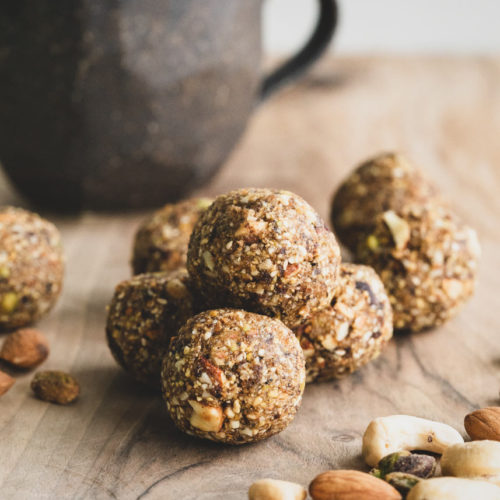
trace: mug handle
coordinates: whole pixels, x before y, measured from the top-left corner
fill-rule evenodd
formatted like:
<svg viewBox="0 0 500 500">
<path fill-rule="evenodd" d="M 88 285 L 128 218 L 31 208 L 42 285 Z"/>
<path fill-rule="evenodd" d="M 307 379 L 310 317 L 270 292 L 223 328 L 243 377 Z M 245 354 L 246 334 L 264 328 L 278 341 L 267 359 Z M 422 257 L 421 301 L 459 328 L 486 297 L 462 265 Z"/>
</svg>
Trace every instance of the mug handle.
<svg viewBox="0 0 500 500">
<path fill-rule="evenodd" d="M 280 66 L 270 74 L 264 78 L 260 90 L 260 101 L 265 100 L 278 89 L 287 84 L 299 76 L 313 64 L 324 52 L 332 38 L 337 24 L 338 14 L 338 10 L 336 0 L 319 0 L 320 11 L 316 27 L 312 35 L 306 44 L 297 54 Z"/>
</svg>

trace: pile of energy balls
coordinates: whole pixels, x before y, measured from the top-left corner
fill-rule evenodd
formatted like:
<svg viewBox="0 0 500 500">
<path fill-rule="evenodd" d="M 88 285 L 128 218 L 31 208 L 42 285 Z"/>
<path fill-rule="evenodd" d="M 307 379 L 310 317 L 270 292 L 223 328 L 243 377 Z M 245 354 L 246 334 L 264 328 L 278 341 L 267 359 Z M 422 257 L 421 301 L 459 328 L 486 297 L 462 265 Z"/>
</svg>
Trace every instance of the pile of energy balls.
<svg viewBox="0 0 500 500">
<path fill-rule="evenodd" d="M 119 284 L 109 307 L 106 331 L 110 349 L 119 364 L 139 381 L 161 388 L 170 418 L 183 432 L 232 445 L 260 440 L 283 430 L 292 420 L 300 404 L 306 382 L 325 381 L 347 375 L 377 357 L 395 329 L 416 331 L 440 324 L 452 316 L 473 291 L 480 248 L 474 231 L 464 225 L 416 168 L 398 154 L 384 154 L 361 165 L 343 183 L 333 198 L 331 218 L 336 234 L 351 252 L 355 263 L 343 263 L 336 238 L 309 204 L 293 193 L 270 189 L 241 189 L 219 196 L 215 200 L 193 199 L 164 207 L 141 225 L 135 237 L 132 263 L 135 276 Z"/>
</svg>

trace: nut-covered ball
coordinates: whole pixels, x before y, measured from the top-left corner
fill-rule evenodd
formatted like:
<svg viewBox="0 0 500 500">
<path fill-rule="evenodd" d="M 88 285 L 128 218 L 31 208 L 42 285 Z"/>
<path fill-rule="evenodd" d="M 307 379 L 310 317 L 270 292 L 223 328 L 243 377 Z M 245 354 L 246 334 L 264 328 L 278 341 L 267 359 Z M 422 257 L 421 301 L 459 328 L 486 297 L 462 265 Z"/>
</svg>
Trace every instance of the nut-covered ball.
<svg viewBox="0 0 500 500">
<path fill-rule="evenodd" d="M 334 294 L 339 272 L 340 251 L 334 235 L 328 230 L 319 216 L 302 198 L 290 192 L 267 189 L 241 189 L 218 197 L 214 202 L 201 216 L 192 233 L 188 254 L 188 269 L 200 293 L 214 306 L 226 306 L 237 307 L 278 318 L 290 327 L 300 324 L 311 312 L 329 304 Z"/>
<path fill-rule="evenodd" d="M 390 304 L 381 280 L 372 268 L 365 266 L 345 263 L 341 265 L 340 282 L 337 293 L 329 306 L 313 314 L 305 324 L 295 329 L 305 356 L 306 364 L 307 382 L 328 380 L 341 377 L 351 373 L 379 355 L 382 349 L 392 336 L 392 313 Z"/>
<path fill-rule="evenodd" d="M 141 224 L 136 233 L 133 246 L 132 265 L 134 274 L 149 272 L 166 271 L 174 270 L 185 266 L 186 262 L 189 239 L 194 226 L 202 212 L 212 203 L 212 199 L 202 198 L 194 198 L 174 204 L 167 204 L 148 218 Z"/>
<path fill-rule="evenodd" d="M 173 339 L 164 360 L 162 373 L 163 393 L 168 411 L 176 426 L 189 434 L 230 444 L 240 444 L 261 440 L 282 431 L 292 420 L 300 404 L 305 382 L 304 357 L 298 341 L 292 332 L 278 320 L 245 311 L 229 309 L 222 309 L 203 312 L 192 318 L 179 330 L 178 336 Z"/>
<path fill-rule="evenodd" d="M 108 344 L 116 361 L 137 380 L 159 388 L 162 358 L 171 338 L 183 323 L 194 314 L 194 302 L 189 286 L 189 279 L 185 269 L 166 273 L 151 273 L 141 274 L 118 284 L 108 310 L 106 332 Z"/>
<path fill-rule="evenodd" d="M 357 247 L 356 256 L 358 260 L 373 267 L 381 277 L 390 299 L 393 310 L 395 328 L 416 331 L 441 324 L 454 315 L 462 304 L 472 295 L 475 285 L 480 247 L 475 231 L 465 225 L 445 206 L 438 204 L 428 204 L 427 206 L 417 205 L 406 206 L 398 212 L 390 210 L 382 213 L 377 217 L 373 230 Z"/>
<path fill-rule="evenodd" d="M 54 225 L 38 215 L 19 208 L 7 207 L 0 210 L 0 330 L 7 330 L 29 325 L 44 316 L 54 305 L 61 291 L 64 271 L 64 261 L 60 233 Z"/>
<path fill-rule="evenodd" d="M 437 190 L 431 185 L 418 169 L 401 154 L 393 153 L 386 153 L 377 156 L 363 163 L 348 176 L 336 192 L 332 202 L 331 221 L 337 235 L 342 243 L 352 250 L 359 242 L 372 232 L 377 214 L 387 210 L 398 210 L 411 203 L 424 204 L 432 200 L 438 200 Z"/>
</svg>

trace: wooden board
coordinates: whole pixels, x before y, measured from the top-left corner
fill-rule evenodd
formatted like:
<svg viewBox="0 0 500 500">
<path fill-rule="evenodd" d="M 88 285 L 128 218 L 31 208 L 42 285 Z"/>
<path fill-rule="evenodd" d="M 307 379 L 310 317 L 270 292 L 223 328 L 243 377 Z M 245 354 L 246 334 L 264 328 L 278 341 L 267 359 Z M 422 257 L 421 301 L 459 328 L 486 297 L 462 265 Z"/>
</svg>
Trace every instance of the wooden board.
<svg viewBox="0 0 500 500">
<path fill-rule="evenodd" d="M 82 384 L 82 396 L 77 404 L 65 408 L 43 403 L 30 396 L 30 374 L 21 375 L 12 390 L 0 400 L 0 498 L 95 499 L 242 499 L 253 480 L 267 476 L 307 483 L 318 473 L 331 468 L 363 468 L 360 452 L 360 437 L 371 418 L 394 413 L 405 413 L 441 420 L 463 431 L 463 416 L 473 408 L 499 403 L 500 373 L 500 331 L 498 291 L 500 280 L 500 233 L 497 226 L 500 213 L 500 60 L 475 58 L 414 58 L 326 59 L 305 81 L 275 97 L 258 109 L 231 160 L 203 193 L 213 195 L 234 187 L 255 185 L 287 188 L 301 194 L 326 217 L 330 195 L 342 177 L 358 162 L 381 150 L 402 149 L 421 165 L 451 198 L 460 214 L 478 230 L 484 251 L 478 292 L 459 316 L 444 327 L 426 333 L 396 337 L 381 358 L 347 379 L 307 387 L 300 412 L 292 425 L 280 435 L 252 446 L 227 447 L 184 436 L 173 428 L 158 397 L 131 381 L 113 362 L 104 340 L 105 307 L 117 282 L 129 276 L 130 241 L 141 214 L 119 216 L 87 214 L 76 217 L 52 217 L 63 232 L 68 265 L 64 294 L 55 311 L 39 325 L 51 341 L 52 353 L 44 368 L 67 370 L 76 375 Z M 3 180 L 0 189 L 0 203 L 17 202 Z"/>
</svg>

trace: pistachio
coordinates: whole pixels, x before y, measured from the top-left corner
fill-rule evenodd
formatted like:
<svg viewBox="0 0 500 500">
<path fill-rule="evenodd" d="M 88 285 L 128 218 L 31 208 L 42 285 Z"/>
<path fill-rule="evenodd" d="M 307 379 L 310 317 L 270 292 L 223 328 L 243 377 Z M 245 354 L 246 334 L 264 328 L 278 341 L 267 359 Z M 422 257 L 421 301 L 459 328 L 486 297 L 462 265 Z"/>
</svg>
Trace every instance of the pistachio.
<svg viewBox="0 0 500 500">
<path fill-rule="evenodd" d="M 73 376 L 61 371 L 45 371 L 36 373 L 31 383 L 31 387 L 36 397 L 44 401 L 64 405 L 71 403 L 76 400 L 80 392 L 80 388 L 78 382 Z"/>
<path fill-rule="evenodd" d="M 421 478 L 412 474 L 401 472 L 393 472 L 386 475 L 384 479 L 387 482 L 397 490 L 405 499 L 411 489 L 421 480 Z"/>
<path fill-rule="evenodd" d="M 9 314 L 13 312 L 17 305 L 18 301 L 18 295 L 14 292 L 8 292 L 4 294 L 3 295 L 3 296 L 0 303 L 0 307 L 1 311 L 5 314 Z"/>
<path fill-rule="evenodd" d="M 414 453 L 404 450 L 402 450 L 388 455 L 379 461 L 378 468 L 380 471 L 380 476 L 383 480 L 386 475 L 395 472 L 400 472 L 410 474 L 422 478 L 427 478 L 433 476 L 436 468 L 436 460 L 433 456 Z"/>
<path fill-rule="evenodd" d="M 375 251 L 379 248 L 379 243 L 377 237 L 374 235 L 372 234 L 368 236 L 366 240 L 366 245 L 370 250 Z"/>
</svg>

